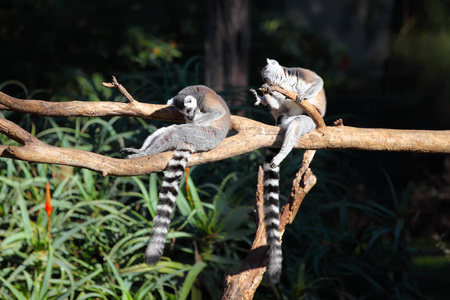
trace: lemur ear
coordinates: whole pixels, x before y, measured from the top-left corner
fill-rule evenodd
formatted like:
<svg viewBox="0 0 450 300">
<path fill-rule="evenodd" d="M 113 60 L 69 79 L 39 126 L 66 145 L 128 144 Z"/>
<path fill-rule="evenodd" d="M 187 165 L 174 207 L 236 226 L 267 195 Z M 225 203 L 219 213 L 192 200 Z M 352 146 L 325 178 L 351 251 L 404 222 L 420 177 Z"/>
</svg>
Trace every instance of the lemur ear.
<svg viewBox="0 0 450 300">
<path fill-rule="evenodd" d="M 166 105 L 170 106 L 173 105 L 174 99 L 172 98 L 168 100 L 166 104 Z"/>
<path fill-rule="evenodd" d="M 214 92 L 213 90 L 207 87 L 202 85 L 198 85 L 197 87 L 196 85 L 196 90 L 197 94 L 203 97 L 205 95 L 209 93 Z"/>
<path fill-rule="evenodd" d="M 267 58 L 266 60 L 268 65 L 277 65 L 278 63 L 276 60 Z"/>
<path fill-rule="evenodd" d="M 203 109 L 205 100 L 206 101 L 208 101 L 207 98 L 211 96 L 208 95 L 215 94 L 215 92 L 211 89 L 208 87 L 202 85 L 198 85 L 197 87 L 196 85 L 196 95 L 197 105 Z"/>
</svg>

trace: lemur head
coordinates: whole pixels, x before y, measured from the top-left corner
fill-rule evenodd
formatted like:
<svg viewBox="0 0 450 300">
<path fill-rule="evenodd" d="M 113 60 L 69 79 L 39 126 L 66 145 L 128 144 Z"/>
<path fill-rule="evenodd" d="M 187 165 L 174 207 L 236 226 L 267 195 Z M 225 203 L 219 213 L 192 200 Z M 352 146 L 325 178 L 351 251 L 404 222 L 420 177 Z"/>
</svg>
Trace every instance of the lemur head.
<svg viewBox="0 0 450 300">
<path fill-rule="evenodd" d="M 179 111 L 184 114 L 187 122 L 192 122 L 197 115 L 204 112 L 205 96 L 216 95 L 214 91 L 209 88 L 205 86 L 197 85 L 199 86 L 189 86 L 183 89 L 174 97 L 168 100 L 167 105 L 171 105 L 175 107 Z"/>
<path fill-rule="evenodd" d="M 278 84 L 286 78 L 285 73 L 282 66 L 275 60 L 271 59 L 267 59 L 267 65 L 262 69 L 261 74 L 263 78 L 263 79 L 266 83 L 275 85 Z"/>
</svg>

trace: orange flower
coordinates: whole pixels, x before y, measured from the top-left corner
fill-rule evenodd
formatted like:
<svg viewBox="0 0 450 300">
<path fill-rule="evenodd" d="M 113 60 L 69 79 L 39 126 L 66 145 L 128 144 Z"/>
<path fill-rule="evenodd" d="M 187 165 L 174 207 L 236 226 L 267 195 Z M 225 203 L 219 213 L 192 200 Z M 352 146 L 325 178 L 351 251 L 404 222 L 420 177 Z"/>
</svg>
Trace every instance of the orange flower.
<svg viewBox="0 0 450 300">
<path fill-rule="evenodd" d="M 49 236 L 51 236 L 50 229 L 50 219 L 51 213 L 53 209 L 53 208 L 51 205 L 51 197 L 49 183 L 48 181 L 46 184 L 46 198 L 45 209 L 47 213 L 48 217 L 48 230 Z"/>
</svg>

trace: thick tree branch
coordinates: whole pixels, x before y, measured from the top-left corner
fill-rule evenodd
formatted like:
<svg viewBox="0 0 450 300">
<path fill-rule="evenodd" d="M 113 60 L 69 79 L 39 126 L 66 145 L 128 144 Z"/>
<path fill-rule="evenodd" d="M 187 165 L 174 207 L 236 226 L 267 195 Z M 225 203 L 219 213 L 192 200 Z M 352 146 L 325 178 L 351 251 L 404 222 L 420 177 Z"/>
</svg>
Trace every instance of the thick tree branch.
<svg viewBox="0 0 450 300">
<path fill-rule="evenodd" d="M 126 176 L 146 174 L 163 170 L 171 156 L 170 152 L 144 157 L 127 160 L 112 158 L 75 149 L 65 149 L 48 145 L 38 140 L 10 121 L 0 118 L 0 132 L 24 145 L 23 147 L 11 146 L 0 146 L 0 157 L 5 157 L 28 161 L 77 166 L 96 171 L 105 175 Z M 339 125 L 332 127 L 326 127 L 301 137 L 296 143 L 295 148 L 300 149 L 345 149 L 389 151 L 406 151 L 430 153 L 450 153 L 450 131 L 404 130 L 380 129 L 366 129 Z M 6 107 L 11 110 L 43 116 L 65 117 L 84 116 L 90 117 L 97 116 L 130 116 L 178 122 L 183 120 L 181 114 L 174 109 L 165 105 L 147 104 L 134 101 L 127 103 L 75 101 L 67 102 L 50 102 L 38 100 L 25 100 L 15 98 L 0 92 L 0 106 Z M 263 147 L 281 147 L 283 135 L 279 127 L 271 126 L 242 117 L 232 116 L 232 128 L 239 133 L 228 138 L 216 148 L 208 152 L 194 154 L 189 161 L 189 166 L 221 160 L 250 152 Z"/>
<path fill-rule="evenodd" d="M 107 102 L 109 101 L 98 102 L 78 101 L 78 100 L 66 102 L 51 102 L 39 100 L 28 100 L 15 98 L 0 92 L 0 109 L 9 110 L 42 116 L 53 117 L 103 117 L 118 116 L 139 117 L 158 120 L 163 120 L 171 122 L 181 122 L 184 120 L 182 115 L 174 108 L 163 105 L 142 103 L 135 101 L 127 103 Z"/>
<path fill-rule="evenodd" d="M 253 299 L 253 296 L 263 277 L 263 275 L 266 269 L 266 255 L 267 251 L 266 246 L 266 234 L 264 218 L 263 197 L 263 179 L 264 173 L 261 165 L 259 168 L 256 195 L 256 215 L 258 226 L 252 246 L 246 258 L 237 273 L 233 275 L 226 275 L 224 283 L 224 289 L 221 300 L 248 299 Z"/>
</svg>

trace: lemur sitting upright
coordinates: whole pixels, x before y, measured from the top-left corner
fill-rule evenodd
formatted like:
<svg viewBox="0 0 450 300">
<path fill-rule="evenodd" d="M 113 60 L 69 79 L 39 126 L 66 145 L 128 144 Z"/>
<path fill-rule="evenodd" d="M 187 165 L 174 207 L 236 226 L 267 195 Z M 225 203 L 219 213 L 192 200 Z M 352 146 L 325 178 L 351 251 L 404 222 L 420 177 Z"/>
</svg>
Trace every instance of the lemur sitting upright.
<svg viewBox="0 0 450 300">
<path fill-rule="evenodd" d="M 280 172 L 279 165 L 291 151 L 299 137 L 314 130 L 316 126 L 312 119 L 294 102 L 277 92 L 264 93 L 263 97 L 258 96 L 255 90 L 251 90 L 257 99 L 255 105 L 263 104 L 270 106 L 272 114 L 276 121 L 276 125 L 286 130 L 282 146 L 278 153 L 276 149 L 272 148 L 267 149 L 264 165 L 264 179 L 263 183 L 264 191 L 264 205 L 268 253 L 267 278 L 270 284 L 275 285 L 280 280 L 282 265 L 282 253 L 279 228 L 279 205 L 279 184 Z M 322 78 L 312 71 L 301 68 L 289 68 L 283 67 L 275 60 L 267 59 L 267 64 L 263 69 L 261 73 L 264 82 L 263 87 L 274 85 L 297 93 L 300 99 L 307 99 L 323 116 L 325 115 L 326 101 Z"/>
<path fill-rule="evenodd" d="M 166 105 L 172 105 L 185 116 L 186 124 L 174 125 L 159 129 L 147 137 L 141 149 L 125 148 L 120 151 L 122 155 L 126 155 L 130 158 L 145 156 L 171 150 L 175 150 L 172 158 L 169 162 L 165 173 L 160 192 L 150 240 L 145 251 L 145 260 L 147 264 L 155 264 L 161 259 L 167 234 L 170 226 L 170 222 L 178 192 L 179 185 L 189 158 L 193 152 L 207 151 L 215 147 L 224 140 L 229 130 L 231 121 L 230 111 L 224 100 L 211 89 L 205 86 L 189 86 L 180 91 L 177 95 L 168 101 Z"/>
</svg>

